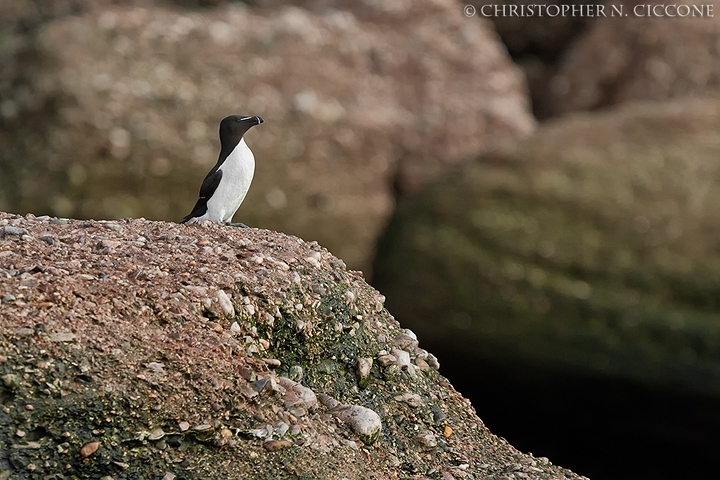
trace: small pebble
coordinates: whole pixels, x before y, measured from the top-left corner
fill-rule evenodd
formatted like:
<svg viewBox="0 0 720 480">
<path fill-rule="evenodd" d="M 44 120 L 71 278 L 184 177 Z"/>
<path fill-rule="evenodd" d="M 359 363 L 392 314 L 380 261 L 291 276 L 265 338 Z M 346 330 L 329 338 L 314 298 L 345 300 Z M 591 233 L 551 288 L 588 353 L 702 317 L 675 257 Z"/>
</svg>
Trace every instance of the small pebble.
<svg viewBox="0 0 720 480">
<path fill-rule="evenodd" d="M 331 414 L 346 423 L 360 438 L 366 445 L 372 444 L 379 438 L 382 428 L 382 422 L 380 416 L 375 412 L 369 408 L 358 405 L 343 404 L 325 394 L 319 395 L 320 402 L 328 408 Z"/>
<path fill-rule="evenodd" d="M 417 347 L 419 343 L 416 336 L 411 330 L 405 329 L 404 332 L 399 335 L 395 338 L 395 342 L 398 347 L 404 349 L 413 349 Z"/>
<path fill-rule="evenodd" d="M 396 401 L 405 403 L 414 408 L 422 407 L 425 403 L 419 395 L 415 393 L 408 392 L 404 394 L 394 397 Z"/>
<path fill-rule="evenodd" d="M 5 225 L 2 230 L 4 236 L 10 235 L 14 235 L 19 236 L 28 234 L 28 230 L 10 225 Z"/>
<path fill-rule="evenodd" d="M 93 441 L 85 444 L 80 450 L 80 454 L 84 459 L 94 454 L 101 446 L 101 442 L 97 441 Z"/>
<path fill-rule="evenodd" d="M 48 339 L 52 342 L 69 342 L 73 341 L 77 339 L 77 337 L 74 333 L 70 332 L 56 332 L 58 333 L 53 333 L 48 336 Z"/>
<path fill-rule="evenodd" d="M 274 369 L 280 367 L 282 363 L 281 362 L 280 360 L 272 358 L 264 358 L 263 361 L 269 368 Z"/>
<path fill-rule="evenodd" d="M 417 367 L 422 371 L 424 372 L 428 372 L 431 368 L 425 360 L 419 357 L 417 358 L 416 358 L 414 362 Z"/>
<path fill-rule="evenodd" d="M 180 421 L 178 425 L 181 432 L 185 432 L 186 431 L 190 428 L 190 424 L 186 421 Z"/>
<path fill-rule="evenodd" d="M 98 247 L 99 248 L 105 248 L 114 249 L 122 245 L 122 242 L 116 240 L 112 240 L 104 239 L 99 242 Z"/>
<path fill-rule="evenodd" d="M 318 399 L 314 392 L 309 388 L 286 377 L 281 377 L 277 380 L 285 390 L 285 393 L 283 397 L 284 405 L 287 410 L 298 408 L 304 408 L 307 410 L 313 409 L 316 407 Z"/>
<path fill-rule="evenodd" d="M 284 422 L 279 422 L 277 426 L 274 431 L 275 433 L 278 437 L 282 437 L 288 432 L 289 428 L 290 428 L 288 424 Z"/>
<path fill-rule="evenodd" d="M 123 231 L 123 227 L 119 225 L 112 223 L 107 223 L 103 225 L 105 226 L 104 227 L 117 233 L 122 233 Z"/>
<path fill-rule="evenodd" d="M 384 367 L 395 364 L 397 362 L 397 358 L 394 355 L 388 354 L 384 355 L 382 355 L 377 358 L 378 364 L 379 364 L 383 367 Z"/>
<path fill-rule="evenodd" d="M 313 266 L 315 267 L 319 267 L 320 265 L 321 257 L 322 259 L 320 252 L 314 252 L 304 259 Z"/>
<path fill-rule="evenodd" d="M 303 381 L 304 373 L 302 366 L 298 365 L 294 365 L 289 368 L 288 374 L 288 378 L 294 381 L 299 382 Z M 0 363 L 4 363 L 1 361 L 0 359 Z"/>
<path fill-rule="evenodd" d="M 40 240 L 51 246 L 54 245 L 55 241 L 54 237 L 51 235 L 43 235 L 37 238 L 41 239 Z"/>
<path fill-rule="evenodd" d="M 427 360 L 426 360 L 428 365 L 433 369 L 435 370 L 439 370 L 440 366 L 438 359 L 432 354 L 428 354 Z"/>
<path fill-rule="evenodd" d="M 370 358 L 364 358 L 362 357 L 357 359 L 357 364 L 356 368 L 359 379 L 359 384 L 362 389 L 367 385 L 371 371 L 373 360 Z"/>
<path fill-rule="evenodd" d="M 429 450 L 434 449 L 437 445 L 437 440 L 434 434 L 430 433 L 426 433 L 424 434 L 420 434 L 414 437 L 415 443 L 419 445 L 422 449 Z"/>
<path fill-rule="evenodd" d="M 15 374 L 6 374 L 1 377 L 3 384 L 5 388 L 12 391 L 18 389 L 21 385 L 21 379 L 19 375 Z"/>
<path fill-rule="evenodd" d="M 399 349 L 393 348 L 390 354 L 396 358 L 396 365 L 401 368 L 406 368 L 410 367 L 411 363 L 411 359 L 410 355 L 407 351 Z"/>
<path fill-rule="evenodd" d="M 229 297 L 224 290 L 218 290 L 215 294 L 215 296 L 218 301 L 223 312 L 226 316 L 233 317 L 235 314 L 235 310 Z"/>
<path fill-rule="evenodd" d="M 289 447 L 293 444 L 287 440 L 270 440 L 265 442 L 264 442 L 263 446 L 267 451 L 272 452 L 278 451 Z"/>
</svg>

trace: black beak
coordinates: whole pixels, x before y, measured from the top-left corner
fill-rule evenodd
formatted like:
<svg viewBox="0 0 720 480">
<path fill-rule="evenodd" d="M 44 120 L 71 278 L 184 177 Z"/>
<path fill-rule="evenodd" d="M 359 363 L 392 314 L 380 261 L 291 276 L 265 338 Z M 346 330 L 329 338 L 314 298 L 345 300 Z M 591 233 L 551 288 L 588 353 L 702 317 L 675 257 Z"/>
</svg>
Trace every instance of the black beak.
<svg viewBox="0 0 720 480">
<path fill-rule="evenodd" d="M 241 122 L 246 123 L 252 126 L 257 125 L 258 125 L 264 122 L 263 118 L 259 116 L 252 116 L 250 117 L 245 117 L 241 119 Z"/>
</svg>

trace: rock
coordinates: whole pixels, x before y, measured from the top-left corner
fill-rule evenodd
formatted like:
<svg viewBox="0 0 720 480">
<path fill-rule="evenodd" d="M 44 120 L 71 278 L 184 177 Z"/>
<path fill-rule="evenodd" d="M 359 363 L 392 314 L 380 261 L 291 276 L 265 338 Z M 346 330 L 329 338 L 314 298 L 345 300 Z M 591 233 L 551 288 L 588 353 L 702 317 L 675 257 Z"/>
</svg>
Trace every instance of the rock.
<svg viewBox="0 0 720 480">
<path fill-rule="evenodd" d="M 389 365 L 394 364 L 397 362 L 397 358 L 394 356 L 390 354 L 385 354 L 383 355 L 382 355 L 377 358 L 378 364 L 384 367 Z"/>
<path fill-rule="evenodd" d="M 426 450 L 433 450 L 438 444 L 437 439 L 435 435 L 431 433 L 425 433 L 423 434 L 419 434 L 416 436 L 414 438 L 415 443 L 419 445 L 422 448 Z"/>
<path fill-rule="evenodd" d="M 10 235 L 14 235 L 18 236 L 27 235 L 28 233 L 27 229 L 15 227 L 10 225 L 6 225 L 2 228 L 2 232 L 4 236 Z"/>
<path fill-rule="evenodd" d="M 98 249 L 102 248 L 113 249 L 118 247 L 121 243 L 121 242 L 115 240 L 103 239 L 98 243 L 97 247 Z"/>
<path fill-rule="evenodd" d="M 486 18 L 490 20 L 509 52 L 515 59 L 533 56 L 549 64 L 555 61 L 567 48 L 577 36 L 581 34 L 596 21 L 596 16 L 602 7 L 604 12 L 610 12 L 610 8 L 604 6 L 605 2 L 575 2 L 576 14 L 571 11 L 573 4 L 558 4 L 554 2 L 539 2 L 534 5 L 533 15 L 530 15 L 529 10 L 521 11 L 518 7 L 522 6 L 527 9 L 529 5 L 520 4 L 507 0 L 472 0 L 467 3 L 476 8 L 465 13 L 477 19 Z M 524 14 L 510 14 L 513 7 Z M 570 9 L 563 13 L 562 7 Z M 553 15 L 556 8 L 559 14 Z M 580 10 L 580 6 L 586 7 Z"/>
<path fill-rule="evenodd" d="M 355 432 L 366 445 L 374 443 L 379 437 L 382 430 L 382 422 L 378 414 L 369 408 L 359 405 L 342 404 L 323 393 L 319 399 L 329 410 L 333 415 L 349 425 L 351 429 Z"/>
<path fill-rule="evenodd" d="M 602 18 L 602 12 L 611 15 L 611 7 L 605 1 L 589 2 L 540 2 L 532 4 L 523 4 L 510 0 L 473 0 L 468 3 L 476 10 L 470 10 L 474 17 L 490 20 L 516 64 L 522 69 L 527 81 L 535 116 L 541 120 L 554 115 L 554 106 L 549 98 L 550 83 L 558 64 L 583 34 Z M 511 14 L 510 8 L 517 8 L 520 14 Z M 529 16 L 527 7 L 534 8 L 534 14 Z M 572 14 L 572 7 L 581 8 Z M 560 15 L 552 15 L 559 8 Z M 563 14 L 562 8 L 570 9 Z"/>
<path fill-rule="evenodd" d="M 395 401 L 403 402 L 414 408 L 418 408 L 426 404 L 419 395 L 415 393 L 406 393 L 395 397 Z"/>
<path fill-rule="evenodd" d="M 21 380 L 19 376 L 15 374 L 9 374 L 2 375 L 3 386 L 8 390 L 13 391 L 17 389 L 21 386 Z"/>
<path fill-rule="evenodd" d="M 255 180 L 238 217 L 246 223 L 315 238 L 342 257 L 352 268 L 368 270 L 376 238 L 395 205 L 393 183 L 404 193 L 412 193 L 451 165 L 507 139 L 529 134 L 534 128 L 523 77 L 507 56 L 487 21 L 468 21 L 454 1 L 421 0 L 406 8 L 386 8 L 380 4 L 345 2 L 329 8 L 309 1 L 306 8 L 276 4 L 267 9 L 230 5 L 199 12 L 165 8 L 147 0 L 141 8 L 131 6 L 80 8 L 71 16 L 52 16 L 31 36 L 22 38 L 29 51 L 26 62 L 16 62 L 18 80 L 1 97 L 14 112 L 0 131 L 0 164 L 13 191 L 4 192 L 0 204 L 15 211 L 47 211 L 57 215 L 102 218 L 143 217 L 178 221 L 189 211 L 201 180 L 217 158 L 217 125 L 230 105 L 243 106 L 245 113 L 262 114 L 267 122 L 246 136 L 259 164 Z"/>
<path fill-rule="evenodd" d="M 710 18 L 684 17 L 655 17 L 630 14 L 623 17 L 599 18 L 566 53 L 549 83 L 542 109 L 554 116 L 574 111 L 599 109 L 639 100 L 664 100 L 673 98 L 710 95 L 720 89 L 720 64 L 714 46 L 720 39 L 720 18 L 716 14 Z M 631 8 L 647 8 L 651 5 L 638 4 L 638 6 L 625 5 L 625 11 Z M 708 6 L 718 8 L 718 2 L 709 2 L 700 6 L 704 9 Z"/>
<path fill-rule="evenodd" d="M 715 244 L 720 235 L 720 135 L 715 127 L 720 121 L 720 98 L 671 102 L 663 105 L 637 104 L 602 114 L 573 116 L 540 129 L 531 139 L 464 165 L 414 199 L 400 206 L 379 247 L 375 283 L 387 296 L 387 305 L 402 323 L 409 326 L 434 349 L 461 360 L 465 366 L 485 361 L 602 375 L 622 380 L 714 395 L 720 394 L 720 373 L 710 366 L 720 347 L 720 329 L 715 319 L 720 308 L 720 256 Z"/>
<path fill-rule="evenodd" d="M 402 349 L 415 349 L 419 344 L 417 337 L 412 330 L 405 329 L 403 333 L 399 335 L 395 338 L 395 342 L 398 347 Z"/>
<path fill-rule="evenodd" d="M 393 348 L 390 354 L 397 359 L 395 363 L 398 367 L 408 369 L 411 365 L 411 361 L 409 352 L 399 349 Z"/>
<path fill-rule="evenodd" d="M 315 394 L 311 389 L 300 384 L 286 377 L 280 377 L 278 380 L 279 384 L 286 389 L 284 397 L 285 407 L 288 411 L 293 408 L 302 407 L 308 410 L 311 410 L 315 408 L 317 404 L 317 398 Z"/>
<path fill-rule="evenodd" d="M 15 294 L 15 300 L 1 305 L 0 334 L 3 401 L 0 422 L 9 426 L 0 438 L 0 452 L 8 452 L 14 465 L 34 464 L 33 478 L 53 477 L 61 464 L 63 477 L 98 478 L 110 471 L 134 478 L 159 478 L 167 471 L 204 479 L 287 478 L 289 469 L 299 478 L 407 478 L 407 465 L 419 472 L 455 471 L 459 461 L 482 459 L 491 467 L 466 466 L 467 476 L 480 477 L 527 457 L 490 433 L 465 400 L 433 369 L 412 378 L 393 364 L 397 372 L 390 382 L 379 378 L 360 390 L 355 370 L 357 358 L 375 359 L 405 331 L 379 303 L 379 293 L 318 244 L 268 230 L 230 228 L 219 225 L 188 226 L 137 219 L 119 221 L 123 231 L 108 230 L 103 222 L 70 220 L 63 224 L 45 223 L 0 212 L 0 224 L 25 228 L 35 238 L 44 232 L 57 238 L 50 255 L 42 241 L 25 242 L 16 236 L 0 237 L 0 250 L 17 252 L 0 258 L 0 298 Z M 233 334 L 212 301 L 220 288 L 239 305 L 254 304 L 257 314 L 236 319 L 244 335 Z M 420 433 L 439 431 L 437 411 L 445 412 L 455 432 L 450 439 L 441 438 L 430 456 L 413 438 Z M 302 384 L 271 371 L 263 357 L 280 360 L 279 372 L 293 365 L 302 370 Z M 554 466 L 544 466 L 538 477 L 580 480 L 575 474 Z M 75 453 L 89 436 L 103 447 L 87 458 Z M 111 257 L 95 246 L 110 233 L 119 243 Z M 71 327 L 76 337 L 73 342 L 50 342 L 48 332 L 62 332 Z M 394 398 L 411 392 L 432 404 L 415 407 Z M 322 253 L 317 268 L 303 262 L 313 251 Z M 409 348 L 410 357 L 426 354 L 419 348 Z M 209 248 L 209 254 L 199 259 L 198 248 Z M 360 440 L 373 443 L 371 448 L 358 448 Z M 32 333 L 20 337 L 13 332 L 22 328 Z M 193 234 L 201 227 L 203 246 Z M 314 285 L 324 285 L 325 293 L 317 294 Z M 319 394 L 330 400 L 317 407 Z M 143 247 L 135 244 L 141 235 L 147 239 Z M 271 258 L 290 266 L 283 271 Z M 26 432 L 22 440 L 14 435 L 17 429 Z M 249 346 L 255 346 L 257 355 L 248 355 Z M 184 286 L 205 287 L 205 293 Z M 262 255 L 262 264 L 249 260 Z"/>
<path fill-rule="evenodd" d="M 223 312 L 226 316 L 231 317 L 235 316 L 235 310 L 233 305 L 229 297 L 225 291 L 221 290 L 216 290 L 215 296 Z"/>
<path fill-rule="evenodd" d="M 263 447 L 270 452 L 275 452 L 289 447 L 293 444 L 287 440 L 270 440 L 263 443 Z"/>
<path fill-rule="evenodd" d="M 51 342 L 71 342 L 76 341 L 77 337 L 74 333 L 70 332 L 59 332 L 55 333 L 52 333 L 47 336 Z"/>
<path fill-rule="evenodd" d="M 367 385 L 370 375 L 373 361 L 372 358 L 357 358 L 357 367 L 356 367 L 358 378 L 359 387 L 363 388 Z"/>
<path fill-rule="evenodd" d="M 304 374 L 304 372 L 302 366 L 298 365 L 294 365 L 289 368 L 288 374 L 288 378 L 298 383 L 302 381 Z"/>
<path fill-rule="evenodd" d="M 97 441 L 92 441 L 85 444 L 80 450 L 80 454 L 83 458 L 87 458 L 97 452 L 101 445 L 101 442 Z"/>
</svg>

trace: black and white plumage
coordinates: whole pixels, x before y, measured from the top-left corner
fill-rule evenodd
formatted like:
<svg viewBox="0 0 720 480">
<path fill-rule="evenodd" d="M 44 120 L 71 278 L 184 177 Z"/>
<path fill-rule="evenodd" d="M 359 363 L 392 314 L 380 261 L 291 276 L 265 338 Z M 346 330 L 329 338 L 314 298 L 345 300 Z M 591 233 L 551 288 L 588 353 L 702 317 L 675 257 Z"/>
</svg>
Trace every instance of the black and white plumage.
<svg viewBox="0 0 720 480">
<path fill-rule="evenodd" d="M 219 134 L 221 143 L 221 151 L 217 162 L 206 176 L 200 188 L 199 198 L 190 214 L 183 219 L 180 223 L 193 223 L 204 220 L 228 224 L 242 203 L 250 187 L 254 175 L 255 163 L 253 154 L 243 139 L 243 135 L 253 126 L 263 123 L 263 119 L 258 116 L 248 116 L 232 115 L 223 119 L 220 124 Z"/>
</svg>

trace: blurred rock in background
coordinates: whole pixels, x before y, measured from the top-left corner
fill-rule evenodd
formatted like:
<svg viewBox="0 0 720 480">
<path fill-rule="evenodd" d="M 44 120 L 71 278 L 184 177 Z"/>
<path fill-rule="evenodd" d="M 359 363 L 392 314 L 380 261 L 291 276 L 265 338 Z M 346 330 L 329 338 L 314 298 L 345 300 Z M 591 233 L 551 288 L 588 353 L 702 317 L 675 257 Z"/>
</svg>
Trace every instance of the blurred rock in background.
<svg viewBox="0 0 720 480">
<path fill-rule="evenodd" d="M 593 5 L 595 13 L 603 5 L 605 16 L 577 15 L 533 17 L 503 16 L 490 18 L 512 57 L 526 74 L 532 97 L 534 114 L 541 120 L 569 112 L 604 108 L 634 100 L 660 100 L 717 91 L 720 80 L 720 65 L 717 45 L 720 38 L 720 21 L 717 15 L 709 17 L 652 17 L 647 9 L 656 5 L 665 6 L 662 2 L 642 2 L 635 0 L 613 2 L 584 0 L 579 2 L 543 0 L 532 5 Z M 475 0 L 468 2 L 480 9 L 483 5 L 514 6 L 527 4 L 511 1 Z M 719 9 L 720 1 L 671 4 L 692 7 Z M 613 6 L 621 7 L 623 15 L 613 14 Z"/>
<path fill-rule="evenodd" d="M 347 3 L 347 9 L 325 9 L 321 1 L 310 5 L 314 10 L 277 5 L 253 9 L 237 4 L 197 10 L 146 1 L 139 7 L 75 4 L 76 15 L 50 15 L 25 35 L 19 27 L 15 36 L 24 45 L 5 54 L 14 65 L 3 85 L 0 163 L 7 185 L 1 207 L 15 212 L 98 218 L 140 217 L 178 221 L 193 205 L 203 176 L 218 158 L 217 124 L 223 116 L 233 113 L 262 115 L 267 122 L 246 138 L 257 158 L 256 180 L 236 219 L 254 226 L 272 228 L 319 241 L 355 268 L 369 268 L 376 237 L 392 212 L 396 191 L 411 193 L 449 165 L 491 147 L 503 139 L 526 135 L 535 128 L 522 75 L 505 54 L 489 23 L 469 21 L 453 1 L 423 1 L 389 7 L 373 2 Z"/>
<path fill-rule="evenodd" d="M 515 0 L 472 0 L 465 3 L 475 7 L 475 16 L 479 18 L 489 18 L 514 61 L 520 66 L 526 76 L 533 103 L 534 114 L 541 119 L 551 116 L 554 110 L 545 104 L 551 79 L 562 60 L 565 53 L 575 41 L 581 38 L 596 20 L 595 16 L 585 15 L 561 15 L 549 16 L 540 12 L 549 7 L 563 7 L 582 6 L 586 8 L 592 7 L 597 13 L 597 6 L 605 6 L 606 0 L 549 0 L 542 0 L 531 2 L 519 2 Z M 511 8 L 518 8 L 533 6 L 533 16 L 511 14 Z M 482 12 L 491 13 L 490 17 L 484 17 Z M 496 10 L 501 14 L 494 16 Z"/>
<path fill-rule="evenodd" d="M 548 84 L 547 92 L 540 101 L 540 109 L 548 115 L 558 115 L 574 111 L 606 108 L 635 100 L 656 100 L 701 95 L 720 90 L 720 13 L 712 17 L 660 17 L 648 18 L 631 15 L 622 18 L 614 17 L 600 18 L 567 50 Z M 647 7 L 652 5 L 639 2 L 625 2 L 626 14 L 636 3 L 643 15 L 648 15 Z M 690 2 L 682 6 L 712 6 L 717 13 L 720 2 Z"/>
<path fill-rule="evenodd" d="M 388 308 L 420 334 L 466 350 L 465 356 L 507 356 L 527 362 L 541 362 L 557 369 L 582 370 L 720 395 L 720 374 L 714 364 L 720 353 L 720 326 L 714 321 L 720 308 L 720 188 L 720 99 L 702 99 L 662 105 L 635 104 L 600 115 L 579 115 L 542 127 L 533 137 L 512 147 L 464 164 L 420 195 L 401 204 L 380 245 L 374 271 L 376 284 L 388 297 Z"/>
<path fill-rule="evenodd" d="M 443 371 L 486 412 L 494 405 L 507 410 L 506 416 L 526 419 L 525 434 L 537 415 L 555 415 L 569 430 L 557 429 L 559 439 L 552 440 L 544 428 L 542 448 L 553 450 L 553 442 L 573 444 L 596 464 L 568 464 L 594 479 L 608 456 L 622 457 L 629 446 L 617 436 L 636 439 L 642 449 L 652 444 L 674 453 L 674 470 L 662 461 L 639 476 L 632 469 L 622 476 L 597 478 L 671 478 L 654 475 L 676 475 L 693 463 L 679 452 L 680 445 L 692 451 L 695 468 L 716 459 L 714 433 L 719 426 L 714 407 L 720 395 L 720 323 L 720 161 L 720 98 L 713 97 L 662 104 L 630 104 L 605 114 L 576 114 L 540 127 L 533 137 L 458 167 L 417 196 L 402 202 L 379 245 L 374 271 L 376 287 L 387 296 L 387 308 L 430 344 L 429 348 L 452 366 Z M 702 400 L 686 400 L 684 407 L 694 404 L 697 409 L 661 409 L 662 417 L 643 417 L 654 405 L 623 397 L 629 386 L 651 389 L 655 394 L 642 394 L 662 404 L 680 394 Z M 689 417 L 702 417 L 706 425 L 699 431 Z M 502 388 L 487 388 L 493 376 L 497 377 Z M 539 413 L 533 408 L 544 402 L 547 410 Z M 636 450 L 634 463 L 644 463 Z M 573 430 L 583 438 L 571 440 Z"/>
</svg>

